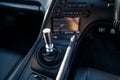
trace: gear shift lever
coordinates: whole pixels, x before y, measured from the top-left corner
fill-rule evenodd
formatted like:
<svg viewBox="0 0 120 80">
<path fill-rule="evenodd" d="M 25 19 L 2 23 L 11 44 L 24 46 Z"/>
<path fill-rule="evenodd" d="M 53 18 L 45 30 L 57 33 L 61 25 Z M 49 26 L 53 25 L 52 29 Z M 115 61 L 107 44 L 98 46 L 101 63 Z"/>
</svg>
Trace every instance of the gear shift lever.
<svg viewBox="0 0 120 80">
<path fill-rule="evenodd" d="M 55 63 L 59 60 L 57 58 L 59 57 L 59 53 L 60 53 L 58 49 L 55 47 L 54 46 L 52 42 L 51 41 L 51 34 L 50 36 L 51 32 L 51 29 L 47 28 L 43 29 L 43 35 L 45 43 L 45 51 L 43 50 L 42 54 L 45 61 L 48 62 L 55 62 Z"/>
<path fill-rule="evenodd" d="M 53 52 L 53 48 L 54 46 L 51 42 L 51 35 L 50 37 L 51 30 L 49 28 L 45 28 L 43 31 L 43 35 L 45 42 L 46 46 L 45 44 L 46 52 L 50 53 L 48 52 Z"/>
</svg>

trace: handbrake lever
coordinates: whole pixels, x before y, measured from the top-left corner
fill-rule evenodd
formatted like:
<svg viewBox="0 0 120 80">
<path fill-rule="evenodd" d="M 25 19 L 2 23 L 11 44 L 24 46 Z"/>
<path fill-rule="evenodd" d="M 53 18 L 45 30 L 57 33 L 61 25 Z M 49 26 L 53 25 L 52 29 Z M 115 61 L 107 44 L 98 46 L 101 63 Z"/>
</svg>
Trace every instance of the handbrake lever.
<svg viewBox="0 0 120 80">
<path fill-rule="evenodd" d="M 65 54 L 62 62 L 57 75 L 56 78 L 56 80 L 67 80 L 65 79 L 68 74 L 66 73 L 70 71 L 69 70 L 71 62 L 72 55 L 73 49 L 75 45 L 76 38 L 75 35 L 73 35 L 70 40 L 70 42 L 68 46 Z"/>
</svg>

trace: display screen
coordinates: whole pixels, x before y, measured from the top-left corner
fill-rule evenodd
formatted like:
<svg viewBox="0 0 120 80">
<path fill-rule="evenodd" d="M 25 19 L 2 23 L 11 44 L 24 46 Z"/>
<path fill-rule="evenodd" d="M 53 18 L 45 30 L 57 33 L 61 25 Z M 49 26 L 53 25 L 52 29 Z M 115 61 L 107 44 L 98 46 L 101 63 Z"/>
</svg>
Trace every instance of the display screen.
<svg viewBox="0 0 120 80">
<path fill-rule="evenodd" d="M 78 32 L 79 30 L 79 26 L 80 18 L 78 17 L 73 18 L 69 17 L 65 17 L 63 18 L 53 18 L 53 32 L 65 32 L 69 33 L 74 32 Z"/>
</svg>

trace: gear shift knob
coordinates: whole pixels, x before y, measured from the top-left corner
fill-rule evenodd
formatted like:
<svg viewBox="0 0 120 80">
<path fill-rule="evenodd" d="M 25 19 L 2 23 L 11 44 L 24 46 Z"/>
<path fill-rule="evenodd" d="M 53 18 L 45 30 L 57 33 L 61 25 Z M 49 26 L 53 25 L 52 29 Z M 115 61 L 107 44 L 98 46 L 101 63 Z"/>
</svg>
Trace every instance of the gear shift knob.
<svg viewBox="0 0 120 80">
<path fill-rule="evenodd" d="M 50 32 L 51 34 L 51 29 L 47 28 L 46 27 L 43 31 L 43 35 L 46 46 L 44 47 L 46 47 L 46 51 L 49 52 L 53 52 L 53 47 L 54 47 L 52 43 L 51 42 L 51 37 Z"/>
<path fill-rule="evenodd" d="M 51 35 L 50 37 L 51 30 L 49 28 L 45 28 L 43 31 L 43 36 L 46 44 L 51 44 Z"/>
</svg>

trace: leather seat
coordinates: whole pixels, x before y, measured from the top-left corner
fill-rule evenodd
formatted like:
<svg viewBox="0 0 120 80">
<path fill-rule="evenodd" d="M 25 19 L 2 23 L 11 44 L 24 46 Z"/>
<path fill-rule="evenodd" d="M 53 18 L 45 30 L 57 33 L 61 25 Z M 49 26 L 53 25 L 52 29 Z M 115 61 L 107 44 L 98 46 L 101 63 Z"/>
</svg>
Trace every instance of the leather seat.
<svg viewBox="0 0 120 80">
<path fill-rule="evenodd" d="M 6 80 L 16 68 L 23 58 L 23 55 L 13 52 L 3 49 L 0 49 L 0 80 Z"/>
<path fill-rule="evenodd" d="M 89 68 L 80 68 L 82 69 L 77 69 L 75 73 L 74 80 L 120 80 L 120 76 L 119 76 L 109 73 L 95 69 Z"/>
</svg>

